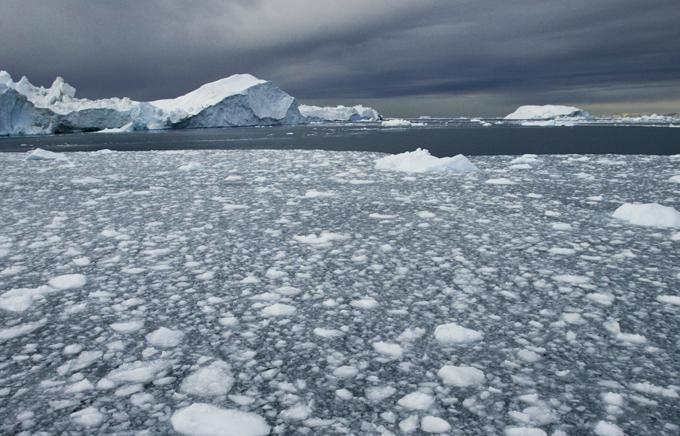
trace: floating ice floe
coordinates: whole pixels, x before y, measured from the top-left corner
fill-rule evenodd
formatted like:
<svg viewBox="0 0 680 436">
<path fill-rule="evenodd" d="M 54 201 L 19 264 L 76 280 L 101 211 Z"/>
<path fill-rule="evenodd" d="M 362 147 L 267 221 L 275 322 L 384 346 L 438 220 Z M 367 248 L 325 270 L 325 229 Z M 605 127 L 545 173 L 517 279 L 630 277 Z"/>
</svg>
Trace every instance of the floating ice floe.
<svg viewBox="0 0 680 436">
<path fill-rule="evenodd" d="M 293 238 L 296 242 L 313 245 L 326 245 L 334 241 L 341 241 L 349 239 L 349 235 L 331 232 L 323 231 L 317 236 L 316 234 L 304 235 L 294 235 Z"/>
<path fill-rule="evenodd" d="M 485 382 L 485 373 L 476 368 L 467 366 L 459 366 L 445 365 L 439 370 L 437 374 L 441 378 L 443 383 L 450 386 L 463 387 L 476 386 Z"/>
<path fill-rule="evenodd" d="M 266 307 L 262 310 L 262 314 L 266 317 L 275 317 L 288 316 L 293 315 L 296 311 L 295 307 L 287 304 L 279 303 L 274 304 Z"/>
<path fill-rule="evenodd" d="M 27 153 L 25 160 L 66 160 L 67 158 L 61 154 L 42 149 L 37 148 Z"/>
<path fill-rule="evenodd" d="M 661 295 L 656 298 L 659 302 L 666 304 L 680 306 L 680 296 L 672 295 Z"/>
<path fill-rule="evenodd" d="M 70 418 L 77 424 L 84 427 L 92 427 L 99 426 L 106 418 L 104 414 L 100 412 L 97 408 L 91 406 L 70 414 Z"/>
<path fill-rule="evenodd" d="M 428 410 L 434 403 L 434 399 L 431 395 L 417 391 L 407 394 L 397 401 L 397 404 L 409 410 Z"/>
<path fill-rule="evenodd" d="M 180 387 L 180 391 L 187 394 L 203 397 L 218 396 L 226 395 L 231 388 L 234 382 L 229 366 L 224 361 L 216 361 L 207 366 L 201 368 L 192 373 L 183 380 Z"/>
<path fill-rule="evenodd" d="M 59 276 L 53 278 L 48 281 L 49 286 L 59 290 L 66 290 L 79 288 L 83 287 L 86 283 L 86 277 L 82 274 L 68 274 Z"/>
<path fill-rule="evenodd" d="M 173 413 L 171 423 L 174 430 L 179 433 L 191 436 L 264 436 L 270 434 L 270 427 L 262 417 L 253 413 L 230 409 L 226 409 L 206 403 L 194 403 Z"/>
<path fill-rule="evenodd" d="M 12 312 L 20 313 L 26 311 L 36 303 L 41 300 L 47 295 L 55 291 L 55 289 L 49 286 L 42 286 L 35 288 L 24 288 L 12 289 L 0 295 L 0 309 Z"/>
<path fill-rule="evenodd" d="M 169 348 L 177 346 L 182 340 L 184 336 L 184 333 L 178 330 L 173 330 L 165 327 L 161 327 L 156 330 L 146 335 L 147 341 L 152 345 L 156 347 L 163 348 Z"/>
<path fill-rule="evenodd" d="M 134 122 L 130 122 L 118 128 L 106 128 L 98 131 L 95 133 L 127 133 L 132 132 L 136 129 L 135 128 Z"/>
<path fill-rule="evenodd" d="M 461 344 L 475 342 L 483 339 L 483 334 L 480 332 L 466 328 L 454 323 L 450 323 L 439 325 L 435 330 L 434 335 L 437 341 L 442 345 Z"/>
<path fill-rule="evenodd" d="M 672 207 L 662 205 L 655 203 L 649 203 L 645 204 L 637 203 L 625 203 L 616 209 L 612 216 L 616 218 L 634 225 L 656 227 L 663 227 L 680 228 L 680 213 Z"/>
<path fill-rule="evenodd" d="M 421 421 L 421 428 L 424 432 L 428 433 L 432 433 L 436 434 L 449 432 L 448 431 L 452 428 L 448 422 L 441 418 L 433 416 L 424 416 Z"/>
<path fill-rule="evenodd" d="M 408 152 L 382 157 L 375 162 L 375 168 L 379 170 L 388 170 L 412 173 L 441 172 L 464 173 L 478 171 L 478 168 L 464 156 L 460 154 L 453 157 L 448 157 L 438 158 L 430 154 L 428 150 L 419 148 L 414 151 Z"/>
<path fill-rule="evenodd" d="M 410 121 L 402 119 L 389 119 L 381 122 L 382 127 L 410 127 L 414 125 L 415 124 Z M 415 123 L 418 124 L 420 123 Z"/>
<path fill-rule="evenodd" d="M 486 184 L 495 185 L 511 185 L 515 184 L 515 182 L 509 179 L 505 178 L 492 178 L 485 181 Z"/>
<path fill-rule="evenodd" d="M 189 162 L 189 163 L 182 165 L 178 167 L 178 170 L 183 171 L 196 171 L 204 169 L 204 165 L 200 163 L 196 162 Z"/>
</svg>

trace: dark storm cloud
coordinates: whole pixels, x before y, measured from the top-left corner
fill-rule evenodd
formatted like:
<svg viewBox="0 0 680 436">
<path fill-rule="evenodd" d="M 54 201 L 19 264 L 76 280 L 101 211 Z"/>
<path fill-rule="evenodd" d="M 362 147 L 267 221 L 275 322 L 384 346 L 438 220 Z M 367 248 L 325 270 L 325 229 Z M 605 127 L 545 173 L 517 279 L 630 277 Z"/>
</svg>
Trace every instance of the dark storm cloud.
<svg viewBox="0 0 680 436">
<path fill-rule="evenodd" d="M 0 67 L 17 76 L 25 74 L 35 83 L 48 84 L 59 73 L 78 88 L 80 95 L 94 97 L 125 95 L 141 100 L 178 95 L 206 82 L 237 72 L 248 72 L 273 81 L 302 100 L 313 102 L 357 102 L 370 101 L 394 113 L 417 114 L 501 113 L 519 103 L 578 103 L 609 108 L 631 108 L 636 103 L 674 109 L 680 98 L 680 8 L 676 0 L 505 1 L 345 0 L 341 2 L 292 0 L 228 1 L 170 1 L 0 0 Z"/>
</svg>

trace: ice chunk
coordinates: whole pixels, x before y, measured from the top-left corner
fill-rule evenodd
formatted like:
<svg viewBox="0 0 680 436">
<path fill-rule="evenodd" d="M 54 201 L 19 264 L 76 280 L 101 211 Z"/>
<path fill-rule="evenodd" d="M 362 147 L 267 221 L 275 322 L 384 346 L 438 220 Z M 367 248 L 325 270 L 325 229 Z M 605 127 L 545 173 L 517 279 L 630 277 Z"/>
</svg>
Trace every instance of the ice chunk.
<svg viewBox="0 0 680 436">
<path fill-rule="evenodd" d="M 274 304 L 266 307 L 262 310 L 262 314 L 266 317 L 275 317 L 288 316 L 293 315 L 296 311 L 295 307 L 287 304 L 279 303 Z"/>
<path fill-rule="evenodd" d="M 511 180 L 506 178 L 492 178 L 485 181 L 486 184 L 497 185 L 511 185 L 516 183 Z"/>
<path fill-rule="evenodd" d="M 365 394 L 366 398 L 370 401 L 375 402 L 379 402 L 395 394 L 396 393 L 396 389 L 390 386 L 373 386 L 375 387 L 370 387 L 366 389 Z"/>
<path fill-rule="evenodd" d="M 0 329 L 0 341 L 3 341 L 11 339 L 31 333 L 36 330 L 43 326 L 47 323 L 47 319 L 42 319 L 38 321 L 21 324 L 16 325 L 8 328 Z"/>
<path fill-rule="evenodd" d="M 96 408 L 92 406 L 85 408 L 71 414 L 70 417 L 76 424 L 86 427 L 93 427 L 98 426 L 105 420 L 105 415 Z"/>
<path fill-rule="evenodd" d="M 476 386 L 485 382 L 485 373 L 476 368 L 467 366 L 459 366 L 445 365 L 437 373 L 444 384 L 453 386 L 462 387 Z"/>
<path fill-rule="evenodd" d="M 66 290 L 79 288 L 83 287 L 86 283 L 86 277 L 81 274 L 68 274 L 66 275 L 61 275 L 53 278 L 49 280 L 48 284 L 52 287 L 59 290 Z"/>
<path fill-rule="evenodd" d="M 371 297 L 366 297 L 360 299 L 352 300 L 350 303 L 351 306 L 356 308 L 363 309 L 372 309 L 377 308 L 379 304 L 376 300 Z"/>
<path fill-rule="evenodd" d="M 414 125 L 411 121 L 400 119 L 394 118 L 396 119 L 391 119 L 385 120 L 381 122 L 382 127 L 410 127 Z M 415 124 L 422 125 L 423 124 L 416 123 Z"/>
<path fill-rule="evenodd" d="M 0 309 L 18 313 L 23 312 L 33 306 L 33 304 L 40 300 L 46 295 L 54 291 L 54 289 L 48 286 L 41 286 L 37 288 L 26 288 L 12 289 L 0 295 Z"/>
<path fill-rule="evenodd" d="M 508 436 L 547 436 L 547 433 L 541 429 L 533 427 L 507 427 L 505 430 L 505 435 Z"/>
<path fill-rule="evenodd" d="M 412 410 L 426 410 L 430 408 L 434 403 L 434 399 L 431 395 L 416 391 L 408 394 L 404 396 L 398 400 L 397 404 L 407 409 Z"/>
<path fill-rule="evenodd" d="M 149 343 L 157 347 L 162 348 L 168 348 L 177 346 L 182 340 L 184 336 L 183 332 L 176 330 L 169 329 L 165 327 L 161 327 L 156 330 L 146 335 L 146 338 Z"/>
<path fill-rule="evenodd" d="M 231 409 L 224 409 L 213 405 L 202 403 L 195 403 L 173 412 L 171 423 L 174 430 L 179 433 L 192 436 L 264 436 L 269 434 L 270 428 L 266 421 L 260 416 L 255 414 Z"/>
<path fill-rule="evenodd" d="M 107 380 L 116 383 L 147 383 L 153 381 L 157 374 L 166 369 L 170 366 L 170 362 L 162 360 L 154 360 L 152 361 L 136 361 L 122 364 L 117 368 L 111 371 L 106 377 Z"/>
<path fill-rule="evenodd" d="M 226 395 L 232 387 L 234 380 L 228 365 L 222 361 L 216 361 L 207 366 L 201 368 L 197 370 L 184 379 L 180 387 L 181 391 L 188 394 L 205 397 Z"/>
<path fill-rule="evenodd" d="M 334 241 L 341 241 L 349 239 L 349 235 L 331 232 L 323 231 L 317 236 L 316 234 L 304 235 L 294 235 L 293 238 L 297 242 L 306 244 L 315 245 L 326 245 Z"/>
<path fill-rule="evenodd" d="M 478 168 L 473 164 L 464 156 L 460 154 L 453 157 L 448 157 L 438 158 L 430 154 L 428 150 L 419 148 L 414 151 L 383 157 L 375 161 L 375 168 L 379 170 L 388 170 L 412 173 L 441 172 L 464 173 L 478 171 Z"/>
<path fill-rule="evenodd" d="M 662 205 L 655 203 L 639 204 L 641 203 L 625 203 L 616 209 L 612 216 L 628 223 L 641 226 L 680 228 L 680 213 L 672 207 Z"/>
<path fill-rule="evenodd" d="M 392 359 L 399 359 L 404 351 L 400 345 L 394 343 L 390 343 L 379 341 L 381 342 L 375 342 L 372 344 L 375 351 L 388 357 Z"/>
<path fill-rule="evenodd" d="M 120 127 L 114 128 L 105 128 L 96 132 L 97 133 L 127 133 L 132 132 L 135 130 L 135 126 L 134 122 L 130 122 Z"/>
<path fill-rule="evenodd" d="M 130 320 L 111 324 L 110 327 L 115 331 L 119 333 L 130 333 L 140 330 L 144 325 L 144 320 Z"/>
<path fill-rule="evenodd" d="M 673 305 L 680 305 L 680 296 L 670 295 L 661 295 L 656 298 L 659 302 L 666 304 Z"/>
<path fill-rule="evenodd" d="M 343 379 L 347 378 L 351 378 L 355 376 L 359 373 L 359 371 L 356 367 L 344 365 L 337 368 L 333 371 L 333 375 L 336 377 Z"/>
<path fill-rule="evenodd" d="M 28 152 L 25 159 L 28 160 L 64 160 L 67 158 L 60 154 L 49 151 L 43 149 L 37 148 L 29 152 Z"/>
<path fill-rule="evenodd" d="M 307 418 L 311 415 L 312 411 L 311 407 L 305 404 L 298 404 L 293 406 L 282 411 L 279 415 L 282 419 L 289 421 L 298 420 L 303 420 Z"/>
<path fill-rule="evenodd" d="M 178 167 L 178 170 L 183 171 L 187 171 L 187 172 L 191 171 L 195 171 L 204 169 L 204 165 L 200 163 L 196 162 L 189 162 L 189 163 L 182 165 Z"/>
<path fill-rule="evenodd" d="M 451 428 L 450 424 L 446 421 L 438 417 L 430 416 L 424 416 L 421 421 L 421 428 L 424 432 L 429 433 L 444 433 L 448 432 Z"/>
<path fill-rule="evenodd" d="M 598 436 L 623 436 L 625 435 L 623 431 L 616 424 L 604 421 L 599 421 L 596 425 L 594 429 L 594 433 Z"/>
<path fill-rule="evenodd" d="M 434 335 L 437 341 L 442 345 L 461 344 L 475 342 L 483 339 L 483 334 L 477 331 L 463 327 L 455 323 L 441 324 L 435 330 Z"/>
</svg>

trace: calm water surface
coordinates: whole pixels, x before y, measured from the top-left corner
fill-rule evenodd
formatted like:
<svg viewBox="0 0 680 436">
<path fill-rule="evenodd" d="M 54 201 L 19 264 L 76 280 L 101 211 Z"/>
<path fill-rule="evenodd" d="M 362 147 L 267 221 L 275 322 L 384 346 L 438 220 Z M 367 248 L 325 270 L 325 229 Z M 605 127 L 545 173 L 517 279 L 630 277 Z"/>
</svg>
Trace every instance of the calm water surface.
<svg viewBox="0 0 680 436">
<path fill-rule="evenodd" d="M 521 154 L 527 153 L 544 154 L 650 154 L 663 155 L 680 153 L 680 129 L 639 126 L 624 126 L 529 127 L 505 126 L 483 127 L 477 124 L 445 125 L 441 123 L 424 127 L 398 128 L 382 128 L 373 124 L 290 126 L 261 128 L 231 128 L 142 132 L 110 134 L 92 133 L 44 136 L 0 138 L 0 152 L 17 152 L 39 147 L 55 151 L 87 151 L 107 148 L 122 151 L 194 149 L 311 149 L 365 151 L 397 153 L 420 147 L 429 149 L 433 155 L 448 156 L 457 154 L 474 155 Z"/>
</svg>

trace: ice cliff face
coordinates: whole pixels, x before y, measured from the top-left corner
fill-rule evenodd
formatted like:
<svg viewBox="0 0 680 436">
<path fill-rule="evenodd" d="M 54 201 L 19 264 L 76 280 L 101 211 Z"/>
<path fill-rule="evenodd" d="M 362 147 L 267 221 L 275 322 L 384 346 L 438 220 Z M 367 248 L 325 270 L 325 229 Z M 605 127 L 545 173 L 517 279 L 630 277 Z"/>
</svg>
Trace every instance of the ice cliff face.
<svg viewBox="0 0 680 436">
<path fill-rule="evenodd" d="M 296 100 L 270 82 L 259 79 L 247 74 L 234 75 L 205 85 L 185 95 L 176 98 L 146 102 L 139 102 L 124 98 L 116 98 L 93 100 L 75 98 L 76 90 L 59 76 L 49 88 L 35 86 L 25 77 L 15 83 L 7 72 L 0 71 L 0 135 L 62 133 L 80 131 L 97 131 L 108 129 L 112 131 L 136 130 L 176 128 L 189 128 L 295 124 L 307 122 L 306 118 L 300 114 Z"/>
<path fill-rule="evenodd" d="M 342 122 L 379 121 L 383 118 L 375 109 L 359 105 L 348 107 L 342 105 L 334 107 L 324 107 L 305 105 L 300 105 L 299 109 L 301 114 L 306 117 L 310 121 L 323 122 L 321 121 Z"/>
<path fill-rule="evenodd" d="M 33 134 L 51 133 L 54 129 L 53 120 L 53 114 L 48 110 L 37 108 L 26 97 L 15 90 L 0 83 L 0 135 L 10 135 Z"/>
</svg>

